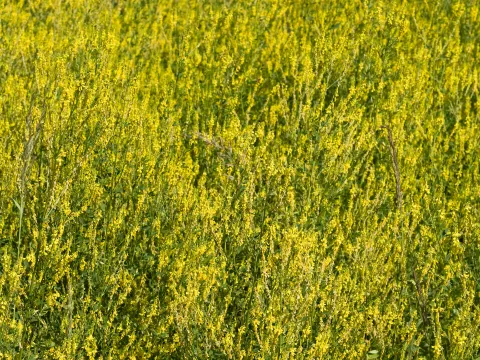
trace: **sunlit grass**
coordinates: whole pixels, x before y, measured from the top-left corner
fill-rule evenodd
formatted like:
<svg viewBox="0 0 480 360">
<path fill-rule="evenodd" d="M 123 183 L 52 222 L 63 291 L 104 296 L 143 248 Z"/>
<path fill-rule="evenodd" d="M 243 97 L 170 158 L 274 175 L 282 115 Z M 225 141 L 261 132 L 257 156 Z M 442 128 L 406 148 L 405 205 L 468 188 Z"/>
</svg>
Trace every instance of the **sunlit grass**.
<svg viewBox="0 0 480 360">
<path fill-rule="evenodd" d="M 232 1 L 206 1 L 6 0 L 0 6 L 0 359 L 33 359 L 473 359 L 480 357 L 480 159 L 479 74 L 480 66 L 480 6 L 474 1 Z"/>
</svg>

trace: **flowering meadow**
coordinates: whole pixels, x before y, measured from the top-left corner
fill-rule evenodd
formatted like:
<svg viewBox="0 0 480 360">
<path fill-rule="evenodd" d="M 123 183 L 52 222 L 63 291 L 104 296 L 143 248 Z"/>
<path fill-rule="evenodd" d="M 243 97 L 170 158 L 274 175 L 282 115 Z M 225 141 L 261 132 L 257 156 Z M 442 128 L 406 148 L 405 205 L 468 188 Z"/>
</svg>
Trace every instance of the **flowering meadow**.
<svg viewBox="0 0 480 360">
<path fill-rule="evenodd" d="M 476 0 L 92 0 L 0 0 L 0 359 L 480 359 L 480 3 Z"/>
</svg>

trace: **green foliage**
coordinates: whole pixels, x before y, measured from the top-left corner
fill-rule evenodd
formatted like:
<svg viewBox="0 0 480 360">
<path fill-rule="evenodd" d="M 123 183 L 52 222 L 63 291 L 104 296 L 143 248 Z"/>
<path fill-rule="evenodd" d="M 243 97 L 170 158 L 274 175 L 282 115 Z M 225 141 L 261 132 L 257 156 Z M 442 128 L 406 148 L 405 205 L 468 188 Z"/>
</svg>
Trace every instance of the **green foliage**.
<svg viewBox="0 0 480 360">
<path fill-rule="evenodd" d="M 474 0 L 396 1 L 161 0 L 157 1 L 109 0 L 4 0 L 0 12 L 0 358 L 11 359 L 254 359 L 472 359 L 480 356 L 480 108 L 479 95 L 480 23 L 479 4 Z"/>
</svg>

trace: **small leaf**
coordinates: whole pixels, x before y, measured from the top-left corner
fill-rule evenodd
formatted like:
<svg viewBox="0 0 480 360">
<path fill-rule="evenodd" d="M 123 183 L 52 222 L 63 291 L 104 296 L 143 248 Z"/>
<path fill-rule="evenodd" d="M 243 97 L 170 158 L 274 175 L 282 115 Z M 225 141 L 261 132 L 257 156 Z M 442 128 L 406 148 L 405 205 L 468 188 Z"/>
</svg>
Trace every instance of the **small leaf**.
<svg viewBox="0 0 480 360">
<path fill-rule="evenodd" d="M 15 199 L 11 198 L 17 207 L 20 212 L 22 212 L 22 208 L 19 204 Z"/>
</svg>

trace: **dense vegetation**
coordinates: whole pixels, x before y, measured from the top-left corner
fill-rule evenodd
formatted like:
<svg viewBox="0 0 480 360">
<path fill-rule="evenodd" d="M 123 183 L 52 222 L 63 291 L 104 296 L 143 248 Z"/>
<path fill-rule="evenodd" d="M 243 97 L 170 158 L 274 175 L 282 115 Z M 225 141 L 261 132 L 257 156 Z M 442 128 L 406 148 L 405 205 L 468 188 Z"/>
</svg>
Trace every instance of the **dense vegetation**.
<svg viewBox="0 0 480 360">
<path fill-rule="evenodd" d="M 11 359 L 414 359 L 474 359 L 480 356 L 480 50 L 480 5 L 476 0 L 391 1 L 169 0 L 150 1 L 118 0 L 3 0 L 0 7 L 0 358 Z"/>
</svg>

